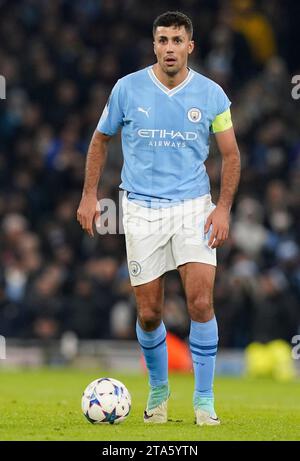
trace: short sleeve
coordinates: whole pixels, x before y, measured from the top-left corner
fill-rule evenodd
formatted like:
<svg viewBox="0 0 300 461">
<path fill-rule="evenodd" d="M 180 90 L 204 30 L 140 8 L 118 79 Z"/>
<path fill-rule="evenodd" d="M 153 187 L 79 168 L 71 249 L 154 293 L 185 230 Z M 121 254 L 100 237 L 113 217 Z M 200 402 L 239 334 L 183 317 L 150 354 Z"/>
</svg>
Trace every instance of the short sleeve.
<svg viewBox="0 0 300 461">
<path fill-rule="evenodd" d="M 110 136 L 116 134 L 118 130 L 123 123 L 123 101 L 121 83 L 119 79 L 118 81 L 112 90 L 97 126 L 97 130 L 102 133 Z"/>
<path fill-rule="evenodd" d="M 229 109 L 231 104 L 231 102 L 226 94 L 220 85 L 216 84 L 215 97 L 215 104 L 216 112 L 215 116 L 216 116 L 223 113 Z"/>
</svg>

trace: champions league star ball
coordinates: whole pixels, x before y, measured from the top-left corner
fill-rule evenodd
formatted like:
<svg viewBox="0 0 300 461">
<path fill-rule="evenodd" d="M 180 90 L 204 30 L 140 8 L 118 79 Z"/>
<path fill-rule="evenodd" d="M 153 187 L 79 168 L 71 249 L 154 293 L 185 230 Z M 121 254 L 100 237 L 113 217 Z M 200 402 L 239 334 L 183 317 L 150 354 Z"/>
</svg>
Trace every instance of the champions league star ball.
<svg viewBox="0 0 300 461">
<path fill-rule="evenodd" d="M 115 424 L 124 421 L 130 413 L 131 405 L 131 397 L 125 385 L 119 381 L 111 378 L 99 378 L 88 385 L 83 394 L 81 404 L 83 413 L 89 422 L 95 424 L 104 423 Z"/>
</svg>

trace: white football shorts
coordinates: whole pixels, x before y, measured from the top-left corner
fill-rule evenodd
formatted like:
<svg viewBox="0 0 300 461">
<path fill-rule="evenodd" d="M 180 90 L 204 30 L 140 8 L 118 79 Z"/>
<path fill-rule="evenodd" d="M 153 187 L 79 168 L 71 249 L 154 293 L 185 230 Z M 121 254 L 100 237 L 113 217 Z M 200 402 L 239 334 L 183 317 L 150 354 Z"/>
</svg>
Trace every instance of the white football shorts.
<svg viewBox="0 0 300 461">
<path fill-rule="evenodd" d="M 128 200 L 126 191 L 122 198 L 123 217 L 123 223 L 125 234 L 128 266 L 132 287 L 152 281 L 168 271 L 174 270 L 179 266 L 188 262 L 200 262 L 216 266 L 216 249 L 212 249 L 208 246 L 211 230 L 204 235 L 204 228 L 207 217 L 215 207 L 211 200 L 211 195 L 209 194 L 193 199 L 182 201 L 178 204 L 170 207 L 157 209 L 139 205 L 135 202 Z"/>
</svg>

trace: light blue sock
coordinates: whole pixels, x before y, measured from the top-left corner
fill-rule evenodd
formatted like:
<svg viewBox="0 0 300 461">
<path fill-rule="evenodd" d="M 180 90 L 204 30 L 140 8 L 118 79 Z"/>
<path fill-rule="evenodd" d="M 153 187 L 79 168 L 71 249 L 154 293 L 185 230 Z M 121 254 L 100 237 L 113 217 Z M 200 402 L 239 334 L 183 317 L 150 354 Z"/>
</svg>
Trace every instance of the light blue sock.
<svg viewBox="0 0 300 461">
<path fill-rule="evenodd" d="M 143 331 L 137 320 L 136 327 L 137 338 L 142 350 L 146 363 L 149 374 L 150 387 L 155 387 L 169 384 L 168 383 L 168 357 L 166 341 L 166 329 L 163 321 L 158 328 L 150 332 Z"/>
<path fill-rule="evenodd" d="M 190 341 L 190 348 L 192 356 L 195 381 L 195 388 L 193 400 L 194 407 L 198 407 L 202 400 L 203 406 L 209 406 L 213 409 L 214 402 L 213 385 L 218 339 L 218 330 L 216 318 L 214 317 L 209 322 L 202 323 L 191 320 L 191 326 L 189 339 Z"/>
</svg>

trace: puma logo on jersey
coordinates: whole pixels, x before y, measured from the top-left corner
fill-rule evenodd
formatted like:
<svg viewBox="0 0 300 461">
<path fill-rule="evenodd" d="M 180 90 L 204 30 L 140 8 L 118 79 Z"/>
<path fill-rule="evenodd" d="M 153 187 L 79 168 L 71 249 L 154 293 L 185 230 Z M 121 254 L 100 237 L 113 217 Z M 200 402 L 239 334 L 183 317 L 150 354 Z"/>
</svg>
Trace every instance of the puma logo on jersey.
<svg viewBox="0 0 300 461">
<path fill-rule="evenodd" d="M 143 113 L 147 116 L 148 119 L 149 117 L 149 112 L 151 109 L 151 107 L 150 107 L 147 109 L 143 109 L 142 107 L 138 107 L 138 108 L 137 110 Z"/>
</svg>

